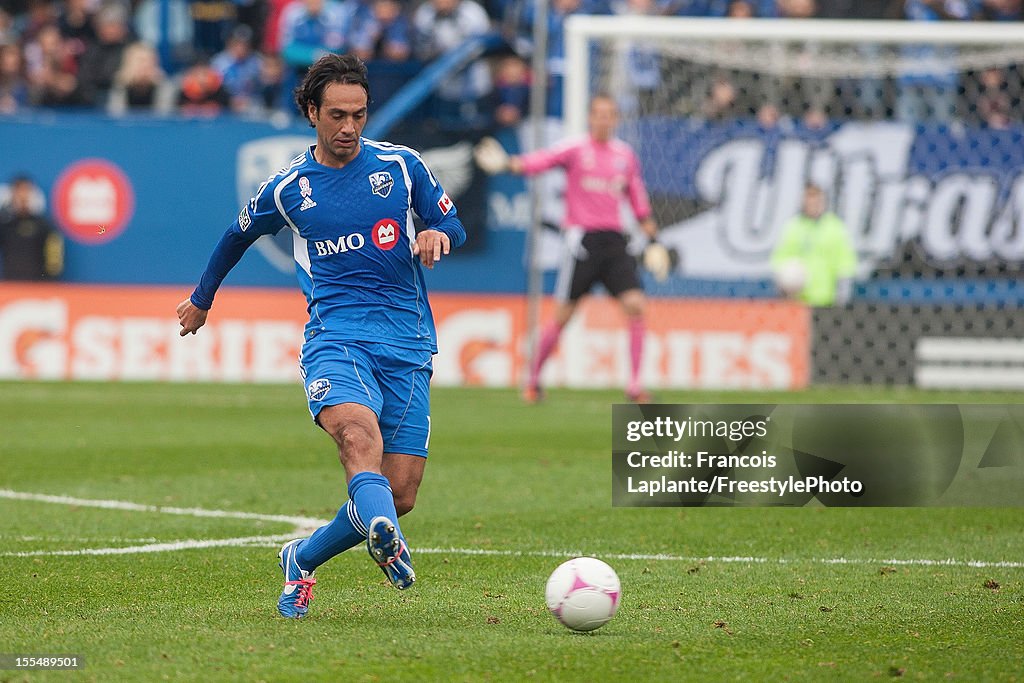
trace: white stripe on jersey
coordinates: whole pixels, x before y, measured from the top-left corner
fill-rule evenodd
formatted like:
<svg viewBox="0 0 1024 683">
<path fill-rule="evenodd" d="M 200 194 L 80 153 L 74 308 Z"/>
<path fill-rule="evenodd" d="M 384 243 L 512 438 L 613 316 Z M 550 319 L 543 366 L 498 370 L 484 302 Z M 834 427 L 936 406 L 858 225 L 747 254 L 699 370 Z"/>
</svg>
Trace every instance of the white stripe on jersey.
<svg viewBox="0 0 1024 683">
<path fill-rule="evenodd" d="M 413 255 L 412 248 L 416 241 L 416 237 L 412 205 L 412 179 L 410 175 L 404 158 L 400 155 L 376 154 L 377 158 L 382 161 L 395 161 L 401 168 L 409 202 L 407 209 L 405 232 L 409 240 L 410 250 L 410 255 Z M 418 315 L 417 330 L 422 329 L 423 319 L 423 312 L 422 299 L 418 277 L 416 283 L 416 306 Z"/>
<path fill-rule="evenodd" d="M 387 142 L 364 139 L 364 142 L 372 147 L 376 147 L 383 150 L 392 151 L 404 151 L 409 153 L 421 163 L 426 171 L 429 178 L 433 186 L 437 188 L 438 184 L 431 171 L 418 152 L 412 148 Z M 378 154 L 378 158 L 382 158 Z"/>
<path fill-rule="evenodd" d="M 275 187 L 274 196 L 274 200 L 278 210 L 294 233 L 298 234 L 298 228 L 290 218 L 284 208 L 281 199 L 281 194 L 285 187 L 293 181 L 298 175 L 298 171 L 294 171 L 283 180 Z"/>
</svg>

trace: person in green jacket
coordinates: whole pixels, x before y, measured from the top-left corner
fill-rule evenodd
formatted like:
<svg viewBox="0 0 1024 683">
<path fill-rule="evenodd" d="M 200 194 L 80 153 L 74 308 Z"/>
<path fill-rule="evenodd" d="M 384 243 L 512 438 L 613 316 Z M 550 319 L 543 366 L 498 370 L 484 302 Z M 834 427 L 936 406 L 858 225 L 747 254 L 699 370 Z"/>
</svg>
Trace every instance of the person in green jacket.
<svg viewBox="0 0 1024 683">
<path fill-rule="evenodd" d="M 856 266 L 856 254 L 843 221 L 834 213 L 827 211 L 827 199 L 822 187 L 809 183 L 805 188 L 801 212 L 784 226 L 782 236 L 772 255 L 771 262 L 776 284 L 784 294 L 813 306 L 843 305 L 849 300 Z"/>
</svg>

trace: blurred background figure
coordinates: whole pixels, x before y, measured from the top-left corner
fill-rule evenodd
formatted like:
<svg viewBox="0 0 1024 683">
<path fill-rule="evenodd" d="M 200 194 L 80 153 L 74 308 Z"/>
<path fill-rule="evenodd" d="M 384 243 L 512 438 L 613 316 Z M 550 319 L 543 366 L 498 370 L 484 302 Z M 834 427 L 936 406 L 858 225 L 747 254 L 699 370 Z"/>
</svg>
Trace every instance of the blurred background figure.
<svg viewBox="0 0 1024 683">
<path fill-rule="evenodd" d="M 196 54 L 208 58 L 224 49 L 227 36 L 236 21 L 238 8 L 233 0 L 189 0 L 189 8 L 193 24 L 193 44 Z"/>
<path fill-rule="evenodd" d="M 218 116 L 228 110 L 230 103 L 230 96 L 224 85 L 223 77 L 204 60 L 198 60 L 182 76 L 178 98 L 178 111 L 184 116 L 205 118 Z"/>
<path fill-rule="evenodd" d="M 35 39 L 26 45 L 24 51 L 26 73 L 29 85 L 30 102 L 35 106 L 54 107 L 78 106 L 87 103 L 86 96 L 78 75 L 80 70 L 75 58 L 54 23 L 41 28 L 36 34 Z"/>
<path fill-rule="evenodd" d="M 1009 127 L 1012 121 L 1012 104 L 1004 69 L 990 68 L 982 71 L 978 78 L 979 90 L 975 104 L 976 115 L 975 120 L 982 125 L 996 129 L 1005 129 Z"/>
<path fill-rule="evenodd" d="M 500 127 L 510 127 L 518 125 L 528 113 L 531 78 L 527 62 L 517 55 L 509 55 L 502 58 L 497 65 L 495 77 L 495 123 Z"/>
<path fill-rule="evenodd" d="M 954 48 L 923 45 L 902 47 L 902 54 L 912 66 L 899 77 L 899 92 L 896 105 L 898 119 L 908 122 L 922 122 L 927 121 L 948 122 L 954 117 L 959 79 L 954 67 L 956 52 Z M 965 21 L 971 19 L 972 6 L 963 0 L 906 0 L 905 17 L 912 21 L 928 22 L 943 21 Z"/>
<path fill-rule="evenodd" d="M 259 56 L 253 51 L 253 31 L 247 26 L 243 24 L 235 27 L 230 34 L 225 49 L 214 57 L 211 62 L 211 67 L 220 74 L 230 98 L 231 110 L 238 113 L 251 112 L 255 106 L 258 110 L 258 95 L 261 64 Z"/>
<path fill-rule="evenodd" d="M 96 42 L 88 45 L 81 59 L 79 73 L 79 78 L 84 100 L 94 106 L 105 106 L 114 83 L 115 77 L 123 62 L 125 50 L 132 41 L 132 32 L 128 22 L 128 14 L 124 6 L 116 2 L 112 2 L 103 6 L 96 15 L 95 20 Z"/>
<path fill-rule="evenodd" d="M 9 197 L 0 208 L 0 274 L 4 280 L 18 280 L 35 281 L 56 279 L 62 274 L 64 265 L 63 248 L 63 238 L 39 208 L 39 190 L 29 176 L 19 175 L 12 178 L 9 183 Z"/>
<path fill-rule="evenodd" d="M 784 295 L 818 307 L 842 305 L 849 301 L 852 291 L 852 281 L 856 268 L 856 255 L 845 225 L 837 215 L 827 210 L 827 198 L 823 188 L 809 182 L 805 187 L 801 212 L 784 226 L 781 239 L 772 255 L 771 263 L 777 287 Z"/>
<path fill-rule="evenodd" d="M 473 0 L 429 0 L 418 7 L 413 16 L 417 56 L 424 61 L 433 60 L 456 48 L 469 38 L 486 34 L 490 29 L 490 19 L 482 6 Z M 442 127 L 455 128 L 486 125 L 487 121 L 481 122 L 480 100 L 491 91 L 492 86 L 489 67 L 483 61 L 476 61 L 468 66 L 464 71 L 445 81 L 438 88 L 434 116 Z"/>
<path fill-rule="evenodd" d="M 127 112 L 147 112 L 165 114 L 173 112 L 175 90 L 174 86 L 161 68 L 156 51 L 149 45 L 143 42 L 136 42 L 129 46 L 124 52 L 121 66 L 115 76 L 107 107 L 109 114 L 121 115 Z"/>
<path fill-rule="evenodd" d="M 351 50 L 364 61 L 382 60 L 392 62 L 404 62 L 410 58 L 412 49 L 411 27 L 407 18 L 404 14 L 402 4 L 397 0 L 372 0 L 369 8 L 354 27 L 350 37 Z"/>
<path fill-rule="evenodd" d="M 7 114 L 12 114 L 27 107 L 30 103 L 28 83 L 25 77 L 21 52 L 16 44 L 5 44 L 0 46 L 0 115 Z"/>
<path fill-rule="evenodd" d="M 339 2 L 332 0 L 299 0 L 284 8 L 280 21 L 280 53 L 284 60 L 292 69 L 297 83 L 314 62 L 326 53 L 345 53 L 349 47 L 347 39 L 355 13 L 354 0 Z"/>
<path fill-rule="evenodd" d="M 278 54 L 260 54 L 259 59 L 260 67 L 257 82 L 257 103 L 265 114 L 280 113 L 291 110 L 292 104 L 289 92 L 285 89 L 286 75 L 285 64 Z"/>
</svg>

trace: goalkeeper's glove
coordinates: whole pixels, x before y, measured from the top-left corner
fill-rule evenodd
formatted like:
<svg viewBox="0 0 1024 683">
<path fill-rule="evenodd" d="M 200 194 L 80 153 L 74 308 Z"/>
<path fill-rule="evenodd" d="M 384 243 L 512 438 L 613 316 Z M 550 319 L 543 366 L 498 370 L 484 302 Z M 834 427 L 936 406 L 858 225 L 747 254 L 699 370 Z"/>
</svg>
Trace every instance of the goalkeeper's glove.
<svg viewBox="0 0 1024 683">
<path fill-rule="evenodd" d="M 667 248 L 656 240 L 652 239 L 643 250 L 642 257 L 642 263 L 645 269 L 649 271 L 658 282 L 664 282 L 672 271 L 678 264 L 678 252 L 674 249 Z"/>
<path fill-rule="evenodd" d="M 484 137 L 474 148 L 474 157 L 478 166 L 488 174 L 492 175 L 504 172 L 509 169 L 510 161 L 509 156 L 501 144 L 494 137 Z"/>
</svg>

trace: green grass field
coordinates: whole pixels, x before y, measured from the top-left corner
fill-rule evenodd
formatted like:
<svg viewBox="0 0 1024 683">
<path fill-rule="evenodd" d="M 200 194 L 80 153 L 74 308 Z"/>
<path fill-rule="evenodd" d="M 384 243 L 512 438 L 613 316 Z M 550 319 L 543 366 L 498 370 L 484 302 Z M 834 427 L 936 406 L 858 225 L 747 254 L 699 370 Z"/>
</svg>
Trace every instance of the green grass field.
<svg viewBox="0 0 1024 683">
<path fill-rule="evenodd" d="M 307 619 L 292 623 L 275 615 L 280 582 L 276 550 L 298 523 L 267 516 L 330 518 L 345 498 L 343 476 L 330 440 L 311 425 L 299 386 L 0 384 L 0 565 L 5 597 L 0 603 L 0 654 L 81 654 L 87 663 L 81 672 L 0 671 L 0 680 L 319 680 L 372 681 L 471 680 L 858 680 L 895 678 L 1024 681 L 1024 508 L 861 509 L 626 509 L 610 507 L 611 392 L 555 392 L 544 406 L 523 406 L 512 391 L 434 389 L 431 461 L 416 510 L 402 521 L 417 560 L 418 584 L 404 595 L 387 586 L 363 549 L 351 550 L 319 569 L 317 591 Z M 582 552 L 604 558 L 618 570 L 624 589 L 621 611 L 611 623 L 590 635 L 572 635 L 546 612 L 542 593 L 547 575 L 561 560 Z M 787 394 L 664 394 L 663 402 L 1019 401 L 1019 396 L 849 389 Z M 68 499 L 121 501 L 153 506 L 259 513 L 254 519 L 174 510 L 103 508 Z M 65 497 L 56 501 L 13 496 L 9 491 Z M 113 549 L 141 546 L 160 551 L 111 554 Z M 67 554 L 87 548 L 109 554 Z"/>
</svg>

